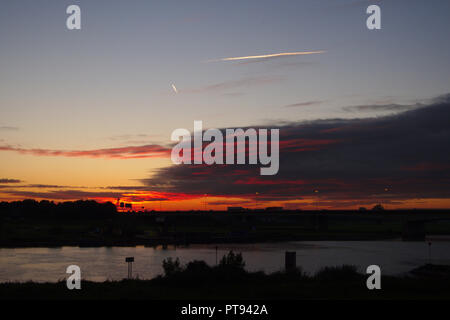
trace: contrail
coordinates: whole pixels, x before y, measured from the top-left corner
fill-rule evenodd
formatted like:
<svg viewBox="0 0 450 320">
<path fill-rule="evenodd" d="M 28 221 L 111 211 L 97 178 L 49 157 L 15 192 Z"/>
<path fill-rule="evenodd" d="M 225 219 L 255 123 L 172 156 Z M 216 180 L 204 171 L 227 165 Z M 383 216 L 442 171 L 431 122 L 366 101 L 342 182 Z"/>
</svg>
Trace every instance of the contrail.
<svg viewBox="0 0 450 320">
<path fill-rule="evenodd" d="M 319 54 L 327 52 L 323 50 L 318 50 L 320 51 L 314 51 L 294 52 L 287 52 L 270 54 L 262 55 L 249 56 L 235 57 L 224 58 L 216 60 L 211 60 L 207 62 L 222 61 L 235 61 L 239 60 L 256 59 L 272 58 L 277 57 L 287 56 L 304 55 Z"/>
<path fill-rule="evenodd" d="M 176 94 L 178 93 L 178 91 L 175 85 L 173 84 L 171 85 L 173 89 Z"/>
</svg>

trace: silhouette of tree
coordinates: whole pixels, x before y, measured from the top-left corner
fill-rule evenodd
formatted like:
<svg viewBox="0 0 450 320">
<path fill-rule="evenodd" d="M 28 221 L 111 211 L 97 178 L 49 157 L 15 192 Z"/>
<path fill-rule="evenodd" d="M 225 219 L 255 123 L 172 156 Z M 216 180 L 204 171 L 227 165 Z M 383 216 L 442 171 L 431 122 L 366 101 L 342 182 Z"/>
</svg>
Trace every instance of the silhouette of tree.
<svg viewBox="0 0 450 320">
<path fill-rule="evenodd" d="M 162 264 L 165 276 L 171 276 L 177 273 L 179 273 L 183 271 L 183 269 L 180 264 L 179 258 L 177 258 L 174 260 L 170 257 L 168 258 L 163 260 Z"/>
<path fill-rule="evenodd" d="M 64 202 L 56 204 L 53 202 L 46 200 L 38 201 L 31 199 L 27 199 L 22 201 L 4 202 L 0 202 L 0 217 L 27 218 L 53 218 L 61 219 L 74 218 L 91 219 L 112 217 L 117 211 L 115 206 L 111 202 L 101 203 L 91 200 L 84 201 L 80 200 L 72 202 Z"/>
<path fill-rule="evenodd" d="M 228 255 L 223 256 L 219 264 L 219 266 L 223 267 L 227 267 L 239 269 L 243 269 L 245 267 L 245 263 L 244 261 L 241 253 L 236 254 L 232 251 L 229 251 Z"/>
</svg>

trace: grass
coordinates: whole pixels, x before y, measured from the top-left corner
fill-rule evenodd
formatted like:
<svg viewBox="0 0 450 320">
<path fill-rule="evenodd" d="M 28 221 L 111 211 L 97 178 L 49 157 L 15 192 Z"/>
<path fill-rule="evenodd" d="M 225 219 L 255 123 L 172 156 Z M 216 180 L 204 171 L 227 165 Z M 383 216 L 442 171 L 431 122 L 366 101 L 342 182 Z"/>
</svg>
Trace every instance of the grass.
<svg viewBox="0 0 450 320">
<path fill-rule="evenodd" d="M 290 300 L 294 299 L 309 300 L 327 300 L 331 299 L 344 300 L 403 300 L 408 299 L 421 300 L 450 299 L 450 284 L 449 267 L 445 267 L 446 273 L 438 276 L 404 276 L 400 277 L 388 276 L 382 276 L 381 282 L 382 290 L 368 290 L 366 286 L 367 275 L 359 274 L 354 266 L 329 267 L 323 269 L 314 275 L 307 275 L 299 269 L 293 272 L 278 272 L 267 275 L 261 272 L 247 272 L 242 267 L 226 266 L 210 267 L 201 261 L 194 261 L 175 272 L 149 280 L 131 280 L 96 282 L 82 281 L 81 290 L 67 290 L 65 282 L 51 283 L 0 283 L 0 299 L 40 299 L 44 300 L 101 299 L 108 300 L 112 299 L 193 300 L 201 299 L 220 300 L 226 299 L 241 300 Z M 443 267 L 425 266 L 421 270 L 426 269 L 430 271 L 437 270 L 442 271 Z"/>
</svg>

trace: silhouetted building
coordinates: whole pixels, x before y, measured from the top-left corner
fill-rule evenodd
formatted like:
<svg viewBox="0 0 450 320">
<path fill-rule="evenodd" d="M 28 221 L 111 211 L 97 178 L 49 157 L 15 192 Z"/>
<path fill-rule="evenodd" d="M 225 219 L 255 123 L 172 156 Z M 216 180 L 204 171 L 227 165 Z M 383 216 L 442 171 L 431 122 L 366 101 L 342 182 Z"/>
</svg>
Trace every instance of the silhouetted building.
<svg viewBox="0 0 450 320">
<path fill-rule="evenodd" d="M 380 204 L 375 205 L 372 209 L 372 211 L 379 212 L 383 211 L 385 210 L 383 206 Z"/>
</svg>

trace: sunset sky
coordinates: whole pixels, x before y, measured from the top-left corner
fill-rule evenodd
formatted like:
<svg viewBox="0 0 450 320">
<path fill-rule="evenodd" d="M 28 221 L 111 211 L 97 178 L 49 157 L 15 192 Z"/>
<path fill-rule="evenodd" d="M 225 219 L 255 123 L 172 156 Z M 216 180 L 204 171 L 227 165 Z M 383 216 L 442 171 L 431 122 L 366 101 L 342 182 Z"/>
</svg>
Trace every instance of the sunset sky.
<svg viewBox="0 0 450 320">
<path fill-rule="evenodd" d="M 307 0 L 195 1 L 100 0 L 90 1 L 43 0 L 35 1 L 16 0 L 0 2 L 0 201 L 29 199 L 61 201 L 83 199 L 115 202 L 118 198 L 149 210 L 208 209 L 219 210 L 231 206 L 257 207 L 280 206 L 291 209 L 342 208 L 370 207 L 381 202 L 386 208 L 450 208 L 450 80 L 449 1 L 399 0 Z M 260 165 L 192 166 L 171 164 L 172 132 L 179 127 L 193 130 L 194 120 L 202 120 L 205 128 L 280 128 L 280 170 L 276 176 L 259 176 Z M 369 31 L 366 27 L 366 8 L 371 4 L 379 4 L 382 14 L 382 30 Z M 66 7 L 77 3 L 81 8 L 82 30 L 66 29 Z"/>
</svg>

